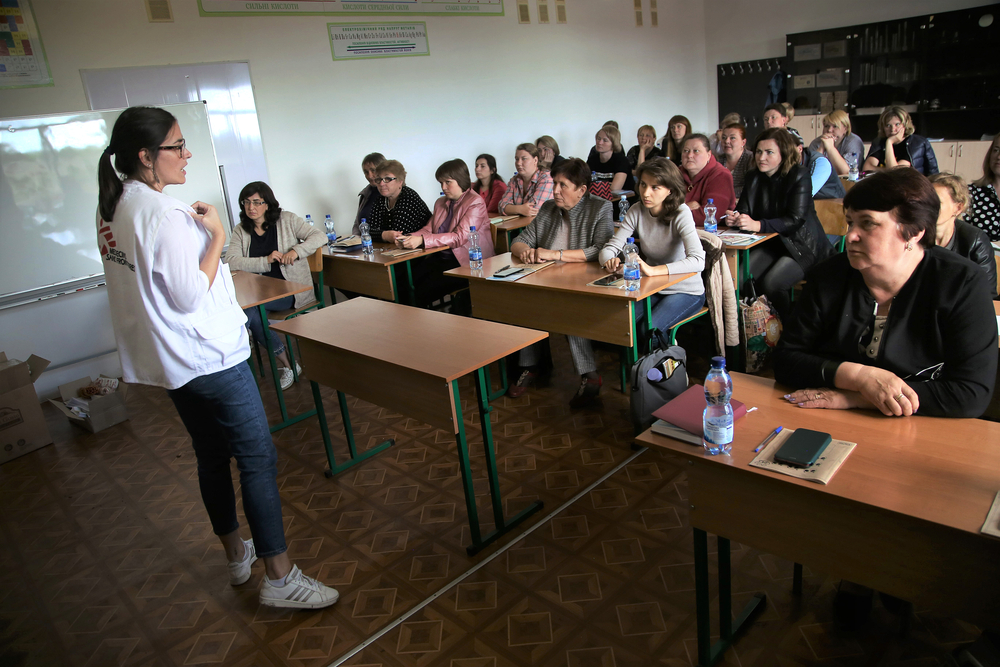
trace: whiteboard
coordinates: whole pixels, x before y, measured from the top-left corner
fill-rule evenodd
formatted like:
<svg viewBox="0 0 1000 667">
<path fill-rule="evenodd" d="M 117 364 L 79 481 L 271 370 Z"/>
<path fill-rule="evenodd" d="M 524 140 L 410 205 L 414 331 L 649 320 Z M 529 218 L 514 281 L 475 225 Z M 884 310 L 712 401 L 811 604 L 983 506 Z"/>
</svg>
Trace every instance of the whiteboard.
<svg viewBox="0 0 1000 667">
<path fill-rule="evenodd" d="M 114 122 L 123 110 L 119 109 L 0 119 L 0 309 L 100 285 L 104 282 L 96 231 L 98 196 L 97 166 L 103 151 L 109 142 Z M 192 156 L 186 168 L 186 184 L 169 186 L 164 192 L 190 204 L 198 200 L 214 205 L 225 219 L 226 204 L 205 103 L 196 102 L 172 105 L 157 105 L 175 115 Z"/>
</svg>

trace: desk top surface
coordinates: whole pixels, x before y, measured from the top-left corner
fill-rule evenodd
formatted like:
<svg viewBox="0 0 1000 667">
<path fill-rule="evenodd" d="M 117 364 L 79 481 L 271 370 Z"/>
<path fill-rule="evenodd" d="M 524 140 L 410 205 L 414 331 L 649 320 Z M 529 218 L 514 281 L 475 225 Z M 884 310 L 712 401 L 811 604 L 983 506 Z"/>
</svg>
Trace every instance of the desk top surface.
<svg viewBox="0 0 1000 667">
<path fill-rule="evenodd" d="M 631 293 L 617 287 L 596 287 L 587 284 L 610 273 L 595 262 L 555 262 L 554 266 L 548 267 L 512 282 L 498 281 L 489 281 L 498 284 L 506 284 L 515 287 L 519 285 L 528 285 L 540 288 L 590 294 L 601 297 L 638 301 L 692 276 L 692 272 L 667 276 L 642 277 L 639 290 Z M 516 266 L 522 265 L 508 252 L 484 260 L 484 268 L 480 271 L 474 271 L 465 266 L 444 272 L 448 274 L 473 280 L 484 280 L 507 265 Z"/>
<path fill-rule="evenodd" d="M 234 271 L 232 274 L 237 300 L 241 308 L 248 308 L 303 292 L 312 290 L 314 286 L 274 278 L 245 271 Z"/>
<path fill-rule="evenodd" d="M 734 397 L 757 410 L 736 421 L 733 448 L 730 456 L 709 456 L 700 447 L 645 431 L 636 439 L 644 445 L 662 448 L 682 456 L 713 464 L 731 466 L 753 474 L 804 487 L 972 533 L 978 534 L 1000 485 L 1000 424 L 981 420 L 920 417 L 887 417 L 873 410 L 807 410 L 790 404 L 782 398 L 786 391 L 775 386 L 774 380 L 733 372 Z M 809 428 L 831 434 L 834 438 L 858 444 L 827 486 L 748 466 L 756 446 L 778 425 L 788 428 Z"/>
<path fill-rule="evenodd" d="M 738 250 L 751 249 L 779 235 L 776 233 L 766 233 L 764 238 L 756 241 L 750 244 L 736 245 L 724 244 L 725 250 Z M 720 233 L 739 233 L 739 228 L 724 228 L 720 227 Z M 753 234 L 759 234 L 762 232 L 755 232 Z"/>
<path fill-rule="evenodd" d="M 500 230 L 511 230 L 520 229 L 526 227 L 534 220 L 534 216 L 518 216 L 518 217 L 498 223 L 494 226 Z"/>
<path fill-rule="evenodd" d="M 459 378 L 547 337 L 548 333 L 524 328 L 411 307 L 384 301 L 365 298 L 357 298 L 270 326 L 274 330 L 351 353 L 378 359 L 449 381 Z"/>
<path fill-rule="evenodd" d="M 329 247 L 323 247 L 324 262 L 336 259 L 341 259 L 345 261 L 378 264 L 387 266 L 416 259 L 448 249 L 446 245 L 429 249 L 423 248 L 411 253 L 396 257 L 386 256 L 383 251 L 397 250 L 395 244 L 381 243 L 373 243 L 375 253 L 371 256 L 364 256 L 359 245 L 357 250 L 353 250 L 349 253 L 335 253 L 330 251 Z"/>
</svg>

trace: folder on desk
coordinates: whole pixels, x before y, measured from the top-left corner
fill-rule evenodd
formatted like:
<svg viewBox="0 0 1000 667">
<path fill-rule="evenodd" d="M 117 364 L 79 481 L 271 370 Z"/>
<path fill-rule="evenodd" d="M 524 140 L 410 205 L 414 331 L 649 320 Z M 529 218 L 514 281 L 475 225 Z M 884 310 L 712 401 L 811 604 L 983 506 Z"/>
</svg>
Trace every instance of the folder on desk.
<svg viewBox="0 0 1000 667">
<path fill-rule="evenodd" d="M 686 390 L 652 413 L 653 416 L 672 425 L 683 429 L 692 435 L 697 436 L 699 444 L 703 433 L 703 415 L 706 404 L 703 385 L 693 385 Z M 746 415 L 746 405 L 735 399 L 730 400 L 734 415 L 734 422 Z"/>
<path fill-rule="evenodd" d="M 400 249 L 389 250 L 383 251 L 382 255 L 386 257 L 398 257 L 420 252 L 420 249 L 408 249 L 402 248 Z"/>
</svg>

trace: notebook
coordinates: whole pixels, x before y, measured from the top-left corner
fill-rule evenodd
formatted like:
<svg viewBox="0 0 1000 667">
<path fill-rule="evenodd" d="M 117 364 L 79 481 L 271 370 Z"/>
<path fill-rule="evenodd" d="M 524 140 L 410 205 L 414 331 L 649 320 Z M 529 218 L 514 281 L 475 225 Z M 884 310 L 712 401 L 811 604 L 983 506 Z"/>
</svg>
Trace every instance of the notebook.
<svg viewBox="0 0 1000 667">
<path fill-rule="evenodd" d="M 695 384 L 651 414 L 657 418 L 683 429 L 700 438 L 703 434 L 703 414 L 706 404 L 704 393 L 704 386 Z M 730 400 L 734 415 L 734 423 L 746 414 L 746 405 L 735 399 Z"/>
</svg>

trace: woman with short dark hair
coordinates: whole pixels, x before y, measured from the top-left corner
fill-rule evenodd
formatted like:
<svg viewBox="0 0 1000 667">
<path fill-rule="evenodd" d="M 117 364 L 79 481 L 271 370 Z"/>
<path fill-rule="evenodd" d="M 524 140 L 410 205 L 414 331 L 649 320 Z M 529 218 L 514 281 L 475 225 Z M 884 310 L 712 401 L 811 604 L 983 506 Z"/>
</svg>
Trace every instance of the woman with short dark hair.
<svg viewBox="0 0 1000 667">
<path fill-rule="evenodd" d="M 600 251 L 613 234 L 612 209 L 610 202 L 590 194 L 590 167 L 579 158 L 570 158 L 553 169 L 554 198 L 542 206 L 534 220 L 518 235 L 511 247 L 512 256 L 525 263 L 536 263 L 555 260 L 565 262 L 589 262 L 597 259 Z M 590 340 L 575 336 L 567 336 L 576 372 L 581 375 L 581 386 L 569 403 L 572 408 L 580 408 L 594 404 L 602 384 Z M 517 381 L 508 388 L 508 396 L 514 398 L 521 397 L 536 380 L 539 372 L 540 347 L 536 344 L 522 350 L 519 354 L 520 373 Z"/>
<path fill-rule="evenodd" d="M 99 162 L 99 231 L 102 243 L 113 238 L 115 255 L 101 248 L 110 309 L 124 381 L 165 388 L 193 442 L 200 490 L 213 531 L 223 545 L 231 585 L 242 585 L 251 579 L 251 566 L 260 556 L 267 572 L 260 587 L 259 602 L 268 606 L 305 609 L 326 607 L 338 601 L 338 592 L 303 574 L 288 558 L 276 474 L 277 455 L 253 374 L 246 362 L 250 353 L 244 315 L 238 304 L 229 268 L 220 261 L 227 233 L 215 207 L 198 201 L 191 206 L 162 192 L 167 186 L 186 182 L 185 167 L 191 155 L 176 119 L 164 109 L 136 106 L 121 112 L 114 124 L 110 141 Z M 236 458 L 242 499 L 241 509 L 251 530 L 252 540 L 241 539 L 230 459 Z"/>
<path fill-rule="evenodd" d="M 773 361 L 776 381 L 797 390 L 785 397 L 802 407 L 835 409 L 858 408 L 875 409 L 889 416 L 923 415 L 945 417 L 978 417 L 988 407 L 997 374 L 997 327 L 984 272 L 961 256 L 934 244 L 940 201 L 930 181 L 912 169 L 884 170 L 858 182 L 845 196 L 844 205 L 849 227 L 846 252 L 835 255 L 811 272 L 793 316 L 787 320 Z"/>
<path fill-rule="evenodd" d="M 362 169 L 368 184 L 359 194 L 359 204 L 356 218 L 352 227 L 352 234 L 356 235 L 360 233 L 359 227 L 361 219 L 371 220 L 371 213 L 379 195 L 376 180 L 376 174 L 378 166 L 385 161 L 385 157 L 379 152 L 373 152 L 364 157 L 362 163 Z"/>
<path fill-rule="evenodd" d="M 443 275 L 444 271 L 469 265 L 469 236 L 471 228 L 475 227 L 484 260 L 494 255 L 489 219 L 483 199 L 471 189 L 471 180 L 466 163 L 460 159 L 452 159 L 440 165 L 435 174 L 444 194 L 435 203 L 432 218 L 424 227 L 412 234 L 398 237 L 395 242 L 402 248 L 435 248 L 446 246 L 446 250 L 429 255 L 414 263 L 413 274 L 417 305 L 427 306 L 444 295 L 467 284 L 465 280 Z"/>
<path fill-rule="evenodd" d="M 487 154 L 481 154 L 476 159 L 474 168 L 476 180 L 472 184 L 473 191 L 480 195 L 487 207 L 488 213 L 492 214 L 498 212 L 498 206 L 501 199 L 506 190 L 506 185 L 502 179 L 497 173 L 497 165 L 494 156 Z"/>
<path fill-rule="evenodd" d="M 789 109 L 785 103 L 774 103 L 766 106 L 762 118 L 765 129 L 781 128 L 785 128 L 790 120 L 789 115 Z"/>
<path fill-rule="evenodd" d="M 790 308 L 789 289 L 800 280 L 813 265 L 833 253 L 833 249 L 816 214 L 811 193 L 811 179 L 808 170 L 801 166 L 794 140 L 784 128 L 774 128 L 763 131 L 755 140 L 755 168 L 747 174 L 742 195 L 734 210 L 726 211 L 727 224 L 749 232 L 776 233 L 780 236 L 751 249 L 749 267 L 759 294 L 765 294 L 783 317 Z"/>
<path fill-rule="evenodd" d="M 641 164 L 637 170 L 639 205 L 631 207 L 613 236 L 600 252 L 599 261 L 608 271 L 618 271 L 622 264 L 621 251 L 630 236 L 640 241 L 640 267 L 643 276 L 651 276 L 690 273 L 695 274 L 650 297 L 652 308 L 652 326 L 665 333 L 678 322 L 697 312 L 705 302 L 705 291 L 701 273 L 704 268 L 706 255 L 689 208 L 683 201 L 685 188 L 680 172 L 674 164 L 664 158 L 654 158 Z M 645 308 L 639 308 L 639 322 L 645 319 Z"/>
<path fill-rule="evenodd" d="M 258 181 L 247 184 L 240 193 L 240 223 L 233 232 L 226 256 L 226 262 L 230 268 L 264 275 L 273 278 L 304 284 L 313 284 L 308 258 L 327 242 L 326 235 L 320 229 L 305 222 L 300 216 L 281 208 L 271 189 L 266 183 Z M 281 365 L 279 372 L 282 390 L 288 389 L 301 369 L 298 364 L 294 375 L 281 337 L 270 331 L 270 345 Z M 277 312 L 308 306 L 317 301 L 311 290 L 263 304 L 266 311 Z M 243 310 L 248 320 L 248 325 L 256 341 L 264 343 L 264 331 L 259 309 L 252 307 Z"/>
<path fill-rule="evenodd" d="M 878 138 L 872 144 L 863 166 L 862 170 L 868 172 L 885 168 L 894 168 L 898 166 L 910 166 L 927 177 L 939 171 L 935 155 L 929 141 L 924 137 L 915 134 L 915 128 L 909 114 L 900 106 L 890 106 L 883 111 L 878 122 Z"/>
<path fill-rule="evenodd" d="M 746 173 L 753 165 L 753 153 L 746 148 L 746 128 L 742 124 L 733 123 L 725 126 L 721 132 L 720 144 L 722 155 L 721 163 L 732 175 L 735 198 L 738 200 L 742 192 Z"/>
</svg>

